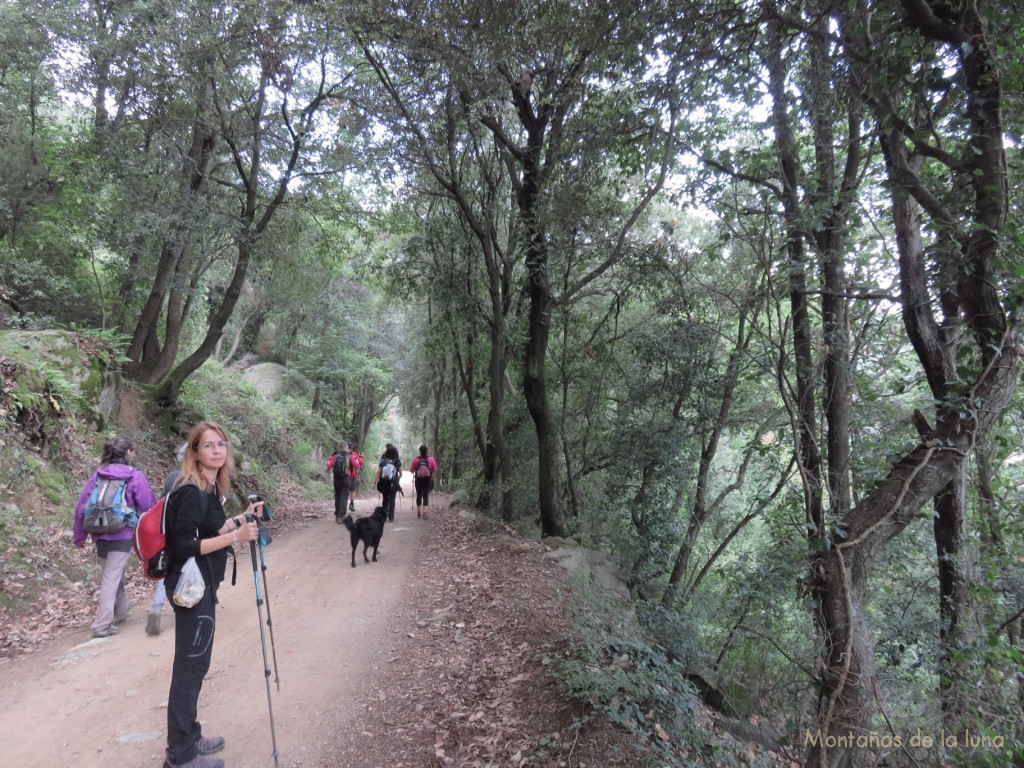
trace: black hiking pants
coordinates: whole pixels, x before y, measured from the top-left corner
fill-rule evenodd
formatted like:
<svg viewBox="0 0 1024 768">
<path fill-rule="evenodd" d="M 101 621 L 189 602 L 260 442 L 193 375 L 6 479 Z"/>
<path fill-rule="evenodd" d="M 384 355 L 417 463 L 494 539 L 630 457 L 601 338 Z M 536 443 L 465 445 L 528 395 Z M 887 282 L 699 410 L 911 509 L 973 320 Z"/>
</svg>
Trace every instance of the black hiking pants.
<svg viewBox="0 0 1024 768">
<path fill-rule="evenodd" d="M 382 492 L 382 504 L 387 514 L 387 518 L 389 522 L 394 522 L 395 506 L 397 491 L 393 488 L 386 492 Z"/>
<path fill-rule="evenodd" d="M 433 476 L 426 477 L 416 477 L 414 481 L 416 493 L 416 505 L 418 510 L 421 506 L 425 507 L 429 505 L 429 494 L 433 487 Z"/>
<path fill-rule="evenodd" d="M 211 663 L 215 626 L 215 603 L 214 590 L 208 586 L 198 605 L 187 609 L 173 603 L 172 595 L 167 595 L 175 613 L 174 657 L 167 712 L 168 734 L 168 759 L 173 766 L 186 764 L 197 756 L 201 729 L 197 716 L 198 701 L 203 683 Z"/>
<path fill-rule="evenodd" d="M 335 513 L 335 517 L 339 520 L 346 514 L 349 500 L 349 496 L 353 485 L 353 479 L 346 473 L 343 477 L 334 477 Z"/>
</svg>

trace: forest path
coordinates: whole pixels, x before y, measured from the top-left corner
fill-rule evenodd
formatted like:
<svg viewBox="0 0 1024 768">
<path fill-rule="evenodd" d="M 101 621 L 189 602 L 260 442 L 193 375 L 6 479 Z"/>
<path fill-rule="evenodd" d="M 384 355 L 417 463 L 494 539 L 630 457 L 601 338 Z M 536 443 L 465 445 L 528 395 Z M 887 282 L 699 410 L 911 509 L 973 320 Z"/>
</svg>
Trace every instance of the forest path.
<svg viewBox="0 0 1024 768">
<path fill-rule="evenodd" d="M 352 569 L 348 529 L 336 524 L 330 512 L 278 538 L 265 550 L 269 604 L 262 608 L 279 763 L 282 768 L 331 764 L 331 745 L 365 708 L 367 678 L 386 662 L 408 626 L 401 605 L 429 522 L 417 520 L 408 489 L 393 523 L 386 527 L 377 563 L 364 564 L 360 551 Z M 87 629 L 64 633 L 48 647 L 0 665 L 0 687 L 5 705 L 0 709 L 3 764 L 23 768 L 109 768 L 153 768 L 162 765 L 166 736 L 166 707 L 174 640 L 172 610 L 164 607 L 162 634 L 148 637 L 143 630 L 149 605 L 136 602 L 119 635 L 90 640 Z M 242 551 L 238 560 L 237 587 L 230 587 L 230 572 L 220 591 L 213 659 L 198 705 L 205 735 L 226 737 L 227 747 L 219 756 L 232 768 L 254 768 L 274 765 L 263 657 L 250 552 Z M 368 495 L 356 502 L 357 514 L 369 515 L 377 497 Z M 275 687 L 268 607 L 274 634 L 280 690 Z"/>
</svg>

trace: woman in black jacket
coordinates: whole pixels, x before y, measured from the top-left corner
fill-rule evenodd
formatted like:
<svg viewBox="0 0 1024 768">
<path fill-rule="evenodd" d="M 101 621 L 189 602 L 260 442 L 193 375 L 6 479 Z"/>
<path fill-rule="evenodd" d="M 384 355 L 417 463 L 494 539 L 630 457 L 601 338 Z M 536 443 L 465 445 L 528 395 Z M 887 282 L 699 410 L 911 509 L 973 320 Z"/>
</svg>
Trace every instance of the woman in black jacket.
<svg viewBox="0 0 1024 768">
<path fill-rule="evenodd" d="M 223 428 L 218 424 L 203 421 L 195 425 L 189 433 L 181 471 L 168 501 L 167 530 L 168 573 L 165 580 L 166 593 L 175 613 L 175 649 L 168 703 L 168 735 L 165 768 L 223 768 L 224 761 L 207 756 L 224 748 L 225 740 L 220 737 L 203 737 L 197 717 L 198 698 L 211 661 L 215 627 L 216 591 L 224 577 L 229 547 L 257 540 L 259 532 L 253 517 L 237 516 L 228 520 L 223 507 L 233 465 L 230 444 Z M 200 601 L 191 608 L 174 604 L 173 594 L 189 557 L 195 558 L 207 587 Z M 261 514 L 263 502 L 253 502 L 246 510 L 245 515 Z"/>
<path fill-rule="evenodd" d="M 374 484 L 382 496 L 382 503 L 387 515 L 388 522 L 394 522 L 396 494 L 401 491 L 399 482 L 401 477 L 401 463 L 397 448 L 389 442 L 379 462 L 378 469 L 374 479 Z M 384 469 L 390 465 L 390 469 Z"/>
</svg>

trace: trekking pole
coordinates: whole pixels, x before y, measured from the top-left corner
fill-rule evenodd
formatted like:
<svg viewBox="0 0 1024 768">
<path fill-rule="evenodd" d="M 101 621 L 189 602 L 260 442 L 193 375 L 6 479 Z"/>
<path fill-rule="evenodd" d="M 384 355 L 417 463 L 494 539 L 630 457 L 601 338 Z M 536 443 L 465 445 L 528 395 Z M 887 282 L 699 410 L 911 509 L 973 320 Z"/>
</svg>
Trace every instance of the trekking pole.
<svg viewBox="0 0 1024 768">
<path fill-rule="evenodd" d="M 264 545 L 269 543 L 269 532 L 264 536 L 266 529 L 264 525 L 258 521 L 259 531 L 260 529 L 259 544 L 260 564 L 263 581 L 263 593 L 267 611 L 267 619 L 266 623 L 269 629 L 271 647 L 274 669 L 274 681 L 278 691 L 280 690 L 280 681 L 276 657 L 276 647 L 275 643 L 268 587 L 266 574 L 267 570 L 264 557 Z"/>
<path fill-rule="evenodd" d="M 257 546 L 255 541 L 250 541 L 250 548 L 253 567 L 254 582 L 257 598 L 257 606 L 266 685 L 268 701 L 269 716 L 271 731 L 274 763 L 275 768 L 279 767 L 278 753 L 272 707 L 270 680 L 271 671 L 268 662 L 262 615 L 263 597 L 260 588 L 256 550 Z M 255 518 L 252 513 L 245 513 L 247 521 L 252 522 Z"/>
<path fill-rule="evenodd" d="M 275 682 L 278 692 L 280 689 L 280 681 L 276 657 L 276 646 L 274 636 L 269 594 L 266 574 L 267 570 L 264 554 L 265 547 L 272 543 L 272 536 L 268 528 L 261 519 L 256 518 L 259 534 L 258 540 L 259 544 L 260 563 L 263 579 L 263 593 L 267 611 L 267 619 L 266 623 L 270 631 L 271 648 L 274 665 Z M 271 514 L 269 506 L 264 502 L 264 519 L 271 520 Z M 264 501 L 259 496 L 254 494 L 249 496 L 249 502 L 260 502 Z"/>
</svg>

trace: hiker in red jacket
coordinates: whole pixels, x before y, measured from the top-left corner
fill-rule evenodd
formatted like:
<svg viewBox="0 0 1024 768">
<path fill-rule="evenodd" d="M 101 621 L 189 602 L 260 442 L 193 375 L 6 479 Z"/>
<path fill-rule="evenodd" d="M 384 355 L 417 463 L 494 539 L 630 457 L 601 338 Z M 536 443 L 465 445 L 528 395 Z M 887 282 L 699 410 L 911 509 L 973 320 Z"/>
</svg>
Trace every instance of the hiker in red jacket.
<svg viewBox="0 0 1024 768">
<path fill-rule="evenodd" d="M 343 440 L 338 443 L 337 449 L 328 462 L 328 466 L 332 471 L 334 494 L 334 508 L 336 521 L 340 525 L 349 505 L 349 495 L 353 489 L 354 481 L 350 473 L 350 453 L 348 443 Z"/>
<path fill-rule="evenodd" d="M 349 511 L 355 511 L 354 500 L 358 497 L 359 479 L 360 471 L 364 463 L 364 459 L 356 449 L 356 444 L 353 440 L 351 444 L 351 450 L 349 454 L 349 473 L 352 480 L 349 501 Z"/>
</svg>

